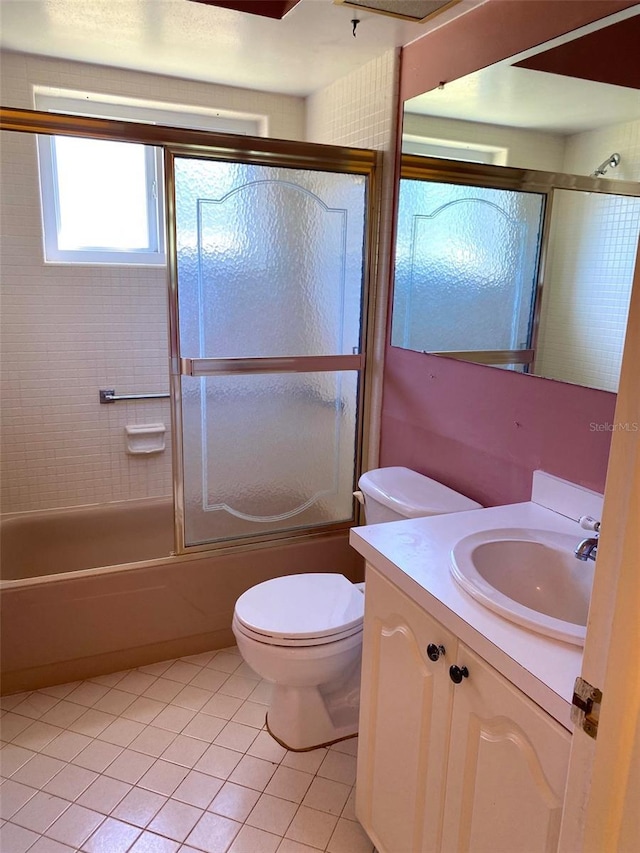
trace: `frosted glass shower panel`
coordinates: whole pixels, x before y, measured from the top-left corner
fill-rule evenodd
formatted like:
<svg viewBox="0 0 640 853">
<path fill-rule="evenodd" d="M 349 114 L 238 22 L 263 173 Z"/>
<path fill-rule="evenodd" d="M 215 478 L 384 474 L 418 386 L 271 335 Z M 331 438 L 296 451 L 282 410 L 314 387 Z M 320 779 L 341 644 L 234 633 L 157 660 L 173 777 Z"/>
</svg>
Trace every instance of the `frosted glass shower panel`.
<svg viewBox="0 0 640 853">
<path fill-rule="evenodd" d="M 175 161 L 177 245 L 181 349 L 184 356 L 204 358 L 310 356 L 353 353 L 360 347 L 366 184 L 366 176 L 177 157 Z"/>
<path fill-rule="evenodd" d="M 545 198 L 543 194 L 409 179 L 402 179 L 400 190 L 392 342 L 395 346 L 432 352 L 525 349 L 529 347 Z"/>
<path fill-rule="evenodd" d="M 353 472 L 355 463 L 358 374 L 354 371 L 301 374 L 240 375 L 196 378 L 182 377 L 183 414 L 184 458 L 185 538 L 188 545 L 265 534 L 350 520 L 352 513 Z"/>
</svg>

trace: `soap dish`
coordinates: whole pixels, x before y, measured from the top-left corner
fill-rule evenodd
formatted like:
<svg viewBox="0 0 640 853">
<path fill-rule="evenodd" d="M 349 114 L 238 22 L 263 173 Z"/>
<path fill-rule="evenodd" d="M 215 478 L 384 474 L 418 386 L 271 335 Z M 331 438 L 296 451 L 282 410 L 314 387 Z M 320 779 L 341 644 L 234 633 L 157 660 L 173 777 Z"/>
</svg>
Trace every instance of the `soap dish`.
<svg viewBox="0 0 640 853">
<path fill-rule="evenodd" d="M 148 455 L 162 452 L 165 448 L 165 437 L 166 429 L 163 423 L 129 425 L 125 426 L 126 442 L 126 447 L 127 453 L 134 455 Z"/>
</svg>

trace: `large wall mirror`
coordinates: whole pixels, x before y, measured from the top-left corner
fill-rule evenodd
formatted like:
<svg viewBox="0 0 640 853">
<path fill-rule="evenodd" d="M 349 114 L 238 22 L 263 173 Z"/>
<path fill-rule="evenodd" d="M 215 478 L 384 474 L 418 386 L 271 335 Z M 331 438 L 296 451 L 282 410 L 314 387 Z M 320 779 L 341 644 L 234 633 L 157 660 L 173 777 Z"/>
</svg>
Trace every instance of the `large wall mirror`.
<svg viewBox="0 0 640 853">
<path fill-rule="evenodd" d="M 403 158 L 399 202 L 392 332 L 392 344 L 616 392 L 640 228 L 640 70 L 636 60 L 640 34 L 640 6 L 543 46 L 448 83 L 404 103 Z"/>
</svg>

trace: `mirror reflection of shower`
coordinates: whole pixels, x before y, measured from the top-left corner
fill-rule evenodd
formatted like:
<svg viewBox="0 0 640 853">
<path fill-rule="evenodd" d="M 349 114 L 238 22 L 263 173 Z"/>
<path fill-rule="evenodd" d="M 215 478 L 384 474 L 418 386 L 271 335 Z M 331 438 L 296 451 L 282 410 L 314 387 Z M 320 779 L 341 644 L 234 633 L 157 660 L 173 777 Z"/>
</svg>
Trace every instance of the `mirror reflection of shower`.
<svg viewBox="0 0 640 853">
<path fill-rule="evenodd" d="M 604 176 L 609 168 L 615 168 L 621 163 L 621 157 L 619 153 L 613 153 L 607 158 L 591 173 L 591 177 L 599 177 Z"/>
</svg>

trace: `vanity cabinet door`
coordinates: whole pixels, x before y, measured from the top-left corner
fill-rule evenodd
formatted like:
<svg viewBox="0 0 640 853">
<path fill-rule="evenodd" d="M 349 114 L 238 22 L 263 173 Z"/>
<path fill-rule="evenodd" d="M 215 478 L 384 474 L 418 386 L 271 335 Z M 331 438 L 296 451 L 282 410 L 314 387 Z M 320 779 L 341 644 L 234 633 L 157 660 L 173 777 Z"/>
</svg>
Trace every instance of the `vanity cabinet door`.
<svg viewBox="0 0 640 853">
<path fill-rule="evenodd" d="M 475 654 L 460 644 L 456 663 L 467 668 L 470 675 L 454 688 L 454 695 L 442 844 L 442 850 L 475 853 L 539 853 L 557 850 L 571 738 L 567 731 Z"/>
<path fill-rule="evenodd" d="M 367 566 L 356 811 L 359 819 L 380 853 L 434 853 L 439 852 L 449 729 L 453 688 L 448 675 L 448 666 L 455 661 L 457 640 L 394 586 Z M 446 651 L 435 662 L 428 657 L 427 646 L 444 646 Z"/>
</svg>

